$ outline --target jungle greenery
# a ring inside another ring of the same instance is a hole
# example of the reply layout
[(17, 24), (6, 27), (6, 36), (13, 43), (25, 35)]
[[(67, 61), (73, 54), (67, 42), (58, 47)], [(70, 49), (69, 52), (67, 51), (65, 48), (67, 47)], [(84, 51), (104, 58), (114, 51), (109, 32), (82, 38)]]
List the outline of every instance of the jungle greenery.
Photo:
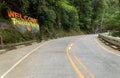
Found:
[(40, 38), (42, 39), (50, 37), (49, 38), (59, 37), (67, 35), (71, 35), (71, 33), (79, 33), (84, 32), (89, 33), (93, 33), (96, 31), (102, 32), (105, 31), (117, 31), (117, 35), (119, 35), (120, 37), (120, 1), (118, 0), (0, 0), (0, 18), (9, 19), (5, 16), (7, 16), (6, 11), (10, 9), (17, 12), (21, 13), (21, 14), (30, 16), (35, 18), (39, 20), (40, 28)]

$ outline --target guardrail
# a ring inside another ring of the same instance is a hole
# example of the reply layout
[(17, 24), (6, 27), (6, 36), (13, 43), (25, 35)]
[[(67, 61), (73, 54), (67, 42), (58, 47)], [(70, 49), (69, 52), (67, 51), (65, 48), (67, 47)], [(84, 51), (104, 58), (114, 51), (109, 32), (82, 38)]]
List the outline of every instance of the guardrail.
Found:
[(109, 43), (118, 47), (119, 49), (120, 47), (120, 38), (114, 37), (110, 37), (106, 35), (108, 34), (99, 34), (99, 38), (100, 38)]
[(37, 40), (33, 40), (29, 41), (17, 43), (10, 44), (0, 45), (1, 48), (6, 48), (13, 47), (21, 45), (26, 45), (30, 44), (34, 42), (37, 42)]

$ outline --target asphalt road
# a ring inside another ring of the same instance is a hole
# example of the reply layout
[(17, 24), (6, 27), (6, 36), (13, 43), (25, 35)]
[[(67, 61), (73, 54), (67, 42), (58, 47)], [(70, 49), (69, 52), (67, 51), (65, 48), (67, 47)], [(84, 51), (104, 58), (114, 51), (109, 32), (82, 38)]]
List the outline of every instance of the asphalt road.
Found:
[(44, 42), (38, 44), (38, 43), (26, 47), (13, 50), (12, 50), (1, 55), (0, 56), (0, 78), (120, 78), (120, 56), (119, 54), (115, 54), (114, 52), (107, 49), (99, 43), (96, 39), (97, 36), (95, 35), (88, 35), (86, 36), (79, 36), (69, 37), (51, 40)]

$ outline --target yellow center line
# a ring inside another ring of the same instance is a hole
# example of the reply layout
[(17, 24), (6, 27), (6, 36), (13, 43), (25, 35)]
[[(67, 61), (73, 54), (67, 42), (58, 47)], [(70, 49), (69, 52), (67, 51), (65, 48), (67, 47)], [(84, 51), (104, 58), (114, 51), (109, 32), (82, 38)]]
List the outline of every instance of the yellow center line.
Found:
[(70, 62), (74, 69), (77, 73), (79, 76), (79, 78), (84, 78), (84, 76), (77, 66), (72, 59), (70, 55), (68, 49), (69, 51), (69, 45), (66, 50), (66, 53)]
[(93, 75), (89, 69), (87, 69), (87, 68), (77, 56), (74, 52), (72, 47), (74, 47), (72, 46), (81, 40), (77, 40), (73, 42), (67, 47), (66, 52), (66, 53), (71, 64), (79, 76), (80, 78), (84, 78), (84, 76), (81, 71), (80, 71), (78, 67), (74, 62), (69, 53), (69, 50), (72, 50), (73, 55), (75, 59), (84, 70), (89, 74), (91, 78), (96, 78), (94, 74)]
[(94, 74), (91, 73), (89, 69), (87, 69), (87, 68), (82, 62), (76, 55), (75, 53), (74, 56), (74, 57), (76, 60), (82, 67), (91, 77), (91, 78), (95, 78)]

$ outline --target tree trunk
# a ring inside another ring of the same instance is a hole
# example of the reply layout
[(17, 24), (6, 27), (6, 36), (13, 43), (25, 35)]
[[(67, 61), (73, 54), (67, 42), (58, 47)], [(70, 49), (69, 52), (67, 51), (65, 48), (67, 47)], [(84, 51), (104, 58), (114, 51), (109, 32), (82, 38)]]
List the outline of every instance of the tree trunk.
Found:
[(120, 0), (119, 1), (119, 13), (120, 11)]
[(62, 13), (60, 6), (57, 10), (57, 20), (56, 18), (57, 25), (57, 29), (60, 29), (61, 27), (61, 11)]

